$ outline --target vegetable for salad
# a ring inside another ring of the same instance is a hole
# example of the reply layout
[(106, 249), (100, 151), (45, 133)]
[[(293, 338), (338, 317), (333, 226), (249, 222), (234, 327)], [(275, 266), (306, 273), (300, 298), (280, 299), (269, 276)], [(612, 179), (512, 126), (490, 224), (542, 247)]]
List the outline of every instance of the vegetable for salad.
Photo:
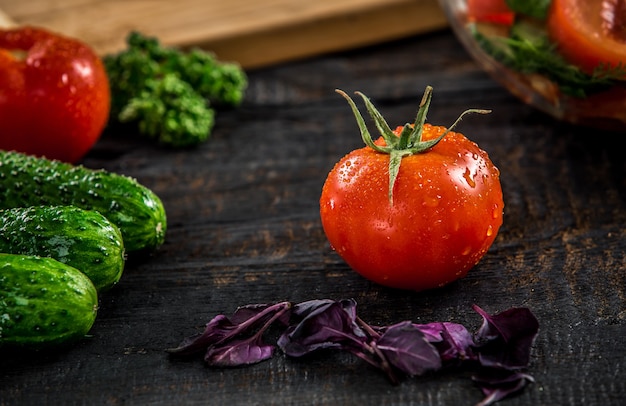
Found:
[(70, 344), (82, 338), (88, 333), (96, 319), (98, 304), (97, 291), (90, 279), (83, 273), (76, 269), (51, 258), (23, 255), (0, 253), (0, 347), (21, 347), (29, 349), (38, 349)]
[(208, 139), (214, 124), (215, 108), (236, 107), (241, 103), (247, 86), (247, 76), (238, 64), (218, 61), (213, 54), (199, 49), (193, 49), (188, 52), (171, 47), (164, 46), (155, 38), (146, 36), (138, 32), (131, 32), (127, 38), (127, 48), (116, 54), (106, 55), (103, 60), (110, 81), (112, 102), (110, 122), (132, 123), (138, 126), (139, 132), (163, 145), (175, 147), (190, 147), (201, 143)]
[[(427, 86), (414, 123), (401, 126), (392, 131), (381, 115), (364, 95), (359, 92), (382, 137), (373, 142), (355, 103), (344, 93), (339, 91), (348, 101), (353, 111), (366, 146), (348, 153), (333, 167), (324, 183), (320, 199), (320, 216), (325, 233), (332, 247), (352, 269), (366, 278), (384, 286), (418, 291), (440, 287), (465, 276), (482, 258), (494, 241), (501, 225), (504, 205), (498, 170), (485, 152), (462, 134), (451, 131), (455, 124), (449, 129), (424, 123), (432, 95), (432, 89)], [(482, 110), (468, 110), (467, 112), (486, 112)]]
[(188, 147), (196, 145), (208, 139), (214, 124), (214, 110), (208, 108), (205, 99), (195, 92), (191, 85), (183, 81), (176, 74), (169, 73), (158, 79), (146, 79), (144, 88), (138, 94), (131, 98), (117, 117), (120, 122), (136, 122), (140, 133), (158, 141), (160, 145), (175, 147)]
[(22, 27), (6, 30), (0, 29), (0, 149), (17, 151), (73, 163), (82, 159), (100, 137), (109, 117), (110, 99), (108, 79), (101, 60), (88, 45), (77, 40), (38, 27)]
[[(167, 350), (174, 356), (189, 356), (200, 354), (208, 366), (219, 367), (235, 367), (257, 363), (272, 358), (277, 346), (288, 357), (302, 357), (324, 350), (346, 351), (358, 357), (384, 373), (394, 385), (399, 383), (401, 378), (419, 376), (444, 369), (475, 367), (473, 379), (485, 395), (479, 405), (485, 406), (518, 392), (535, 379), (525, 371), (530, 362), (530, 353), (539, 328), (538, 321), (530, 309), (522, 307), (512, 308), (496, 314), (490, 314), (475, 304), (472, 309), (482, 317), (482, 326), (473, 334), (462, 324), (447, 322), (415, 323), (409, 320), (384, 326), (372, 326), (357, 316), (357, 302), (352, 299), (335, 300), (321, 299), (298, 303), (284, 302), (269, 304), (256, 304), (239, 307), (231, 316), (220, 314), (209, 321), (203, 332), (186, 338), (177, 347)], [(267, 330), (276, 325), (283, 328), (275, 345), (266, 342)]]
[(98, 211), (120, 229), (126, 252), (147, 251), (154, 250), (164, 242), (166, 230), (166, 213), (160, 198), (151, 190), (129, 177), (103, 170), (95, 170), (80, 166), (14, 152), (0, 151), (0, 209), (40, 205), (57, 206), (71, 205), (85, 209)]
[(123, 272), (125, 260), (122, 236), (118, 228), (99, 212), (90, 210), (85, 210), (72, 206), (33, 206), (8, 209), (0, 209), (0, 253), (34, 255), (53, 258), (85, 273), (91, 280), (99, 292), (109, 289), (118, 282)]
[(615, 79), (626, 80), (626, 1), (574, 0), (553, 0), (547, 18), (547, 27), (550, 39), (556, 44), (557, 51), (573, 64), (589, 75), (596, 75), (603, 72), (612, 72)]
[[(493, 22), (478, 15), (476, 9), (468, 8), (468, 18), (473, 35), (482, 48), (496, 60), (515, 71), (528, 75), (533, 74), (543, 75), (554, 82), (562, 93), (579, 98), (585, 98), (591, 94), (604, 91), (622, 83), (626, 75), (626, 30), (624, 30), (626, 5), (622, 2), (603, 2), (599, 0), (537, 0), (533, 1), (515, 0), (499, 0), (500, 4), (508, 7), (515, 17), (512, 23), (504, 29), (488, 30), (484, 28)], [(625, 10), (618, 10), (620, 3)], [(600, 4), (605, 4), (603, 12)]]

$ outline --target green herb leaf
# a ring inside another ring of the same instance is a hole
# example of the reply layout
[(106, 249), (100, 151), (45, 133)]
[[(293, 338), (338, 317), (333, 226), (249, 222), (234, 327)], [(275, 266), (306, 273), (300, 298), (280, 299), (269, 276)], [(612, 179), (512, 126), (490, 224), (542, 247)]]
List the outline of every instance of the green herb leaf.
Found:
[(541, 19), (545, 19), (547, 15), (549, 8), (551, 4), (551, 0), (505, 0), (506, 4), (513, 12), (532, 17)]

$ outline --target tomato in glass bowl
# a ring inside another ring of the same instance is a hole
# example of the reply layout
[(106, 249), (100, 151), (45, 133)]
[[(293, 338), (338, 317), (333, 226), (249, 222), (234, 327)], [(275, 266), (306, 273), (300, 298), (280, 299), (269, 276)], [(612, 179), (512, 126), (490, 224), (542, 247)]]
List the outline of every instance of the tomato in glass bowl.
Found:
[(579, 125), (621, 132), (626, 131), (626, 1), (622, 0), (439, 0), (453, 31), (475, 61), (498, 82), (526, 103), (561, 120)]

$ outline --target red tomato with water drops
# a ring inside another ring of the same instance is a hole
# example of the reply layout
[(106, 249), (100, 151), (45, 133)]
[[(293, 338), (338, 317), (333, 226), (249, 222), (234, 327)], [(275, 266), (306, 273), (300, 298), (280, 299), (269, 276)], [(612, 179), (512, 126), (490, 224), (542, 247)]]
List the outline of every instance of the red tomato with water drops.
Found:
[(498, 169), (480, 147), (460, 133), (424, 123), (427, 108), (430, 102), (430, 88), (427, 89), (415, 123), (391, 130), (369, 100), (361, 94), (378, 127), (384, 130), (381, 138), (373, 142), (354, 103), (345, 93), (341, 92), (348, 100), (358, 121), (362, 136), (367, 146), (350, 152), (339, 161), (329, 173), (323, 187), (320, 200), (320, 212), (323, 228), (332, 247), (354, 270), (369, 280), (390, 287), (418, 291), (440, 287), (465, 276), (484, 256), (496, 238), (503, 219), (503, 198)]
[(0, 149), (17, 151), (73, 163), (80, 160), (91, 148), (99, 138), (108, 120), (110, 104), (110, 93), (107, 75), (101, 60), (89, 46), (77, 40), (59, 35), (40, 28), (23, 27), (9, 30), (0, 30)]

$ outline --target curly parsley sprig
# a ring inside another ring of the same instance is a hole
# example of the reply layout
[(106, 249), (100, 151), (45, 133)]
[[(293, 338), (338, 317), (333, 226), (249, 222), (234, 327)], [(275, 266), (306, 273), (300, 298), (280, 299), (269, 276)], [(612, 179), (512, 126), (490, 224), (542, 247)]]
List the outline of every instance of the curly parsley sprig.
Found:
[(238, 64), (222, 62), (212, 53), (196, 48), (187, 51), (163, 45), (156, 37), (150, 37), (138, 32), (134, 31), (128, 34), (126, 41), (127, 47), (118, 53), (105, 55), (103, 60), (109, 79), (111, 94), (110, 122), (135, 124), (140, 134), (155, 140), (161, 145), (178, 148), (195, 146), (207, 140), (213, 128), (216, 108), (235, 107), (241, 105), (248, 82), (246, 73)]

